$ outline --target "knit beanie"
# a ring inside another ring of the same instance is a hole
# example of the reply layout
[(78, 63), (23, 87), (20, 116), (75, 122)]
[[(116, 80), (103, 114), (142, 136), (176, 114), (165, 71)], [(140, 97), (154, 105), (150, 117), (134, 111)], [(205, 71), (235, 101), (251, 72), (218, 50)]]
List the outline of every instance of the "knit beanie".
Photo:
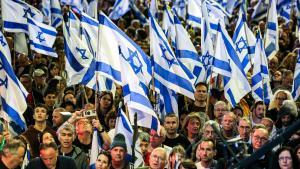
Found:
[(127, 147), (124, 135), (120, 133), (119, 133), (116, 135), (115, 136), (111, 145), (110, 144), (110, 149), (113, 149), (115, 147), (119, 147), (117, 146), (124, 148), (125, 150), (126, 151), (127, 151)]

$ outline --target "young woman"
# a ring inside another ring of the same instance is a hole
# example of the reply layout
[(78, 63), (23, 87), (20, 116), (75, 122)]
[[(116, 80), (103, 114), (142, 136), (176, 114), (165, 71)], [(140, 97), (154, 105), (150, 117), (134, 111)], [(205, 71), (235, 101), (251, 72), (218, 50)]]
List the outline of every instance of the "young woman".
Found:
[(96, 165), (96, 169), (109, 169), (111, 164), (111, 154), (110, 156), (109, 152), (105, 151), (101, 151), (98, 156), (97, 158)]

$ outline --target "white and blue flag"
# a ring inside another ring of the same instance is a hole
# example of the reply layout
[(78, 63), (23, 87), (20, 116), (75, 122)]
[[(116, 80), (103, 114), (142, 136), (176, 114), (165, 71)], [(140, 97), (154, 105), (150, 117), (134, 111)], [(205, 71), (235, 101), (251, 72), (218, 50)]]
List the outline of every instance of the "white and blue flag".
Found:
[(116, 20), (120, 18), (130, 10), (130, 2), (131, 4), (130, 0), (116, 0), (114, 5), (113, 8), (113, 9), (109, 15), (109, 18), (113, 20)]
[(255, 53), (252, 61), (253, 65), (252, 84), (252, 94), (253, 98), (257, 101), (262, 101), (262, 100), (266, 103), (264, 104), (269, 104), (272, 97), (272, 92), (270, 87), (270, 83), (268, 66), (268, 62), (264, 49), (264, 47), (260, 32), (258, 30), (256, 37), (257, 40), (255, 48)]
[(0, 46), (2, 47), (4, 54), (4, 56), (6, 56), (9, 63), (11, 64), (11, 56), (10, 49), (5, 37), (1, 31), (0, 32)]
[(28, 93), (19, 80), (15, 74), (12, 66), (7, 59), (5, 55), (4, 49), (0, 45), (0, 86), (1, 108), (1, 114), (5, 120), (9, 122), (12, 121), (16, 123), (20, 128), (24, 130), (26, 129), (26, 125), (25, 120), (23, 116), (23, 114), (27, 108), (26, 98)]
[(92, 142), (91, 149), (90, 162), (89, 167), (90, 165), (90, 169), (96, 169), (96, 163), (98, 155), (102, 149), (101, 146), (101, 142), (99, 136), (98, 130), (96, 129), (94, 129), (93, 133)]
[(244, 11), (241, 7), (235, 30), (233, 36), (233, 43), (234, 41), (236, 51), (239, 57), (241, 62), (244, 69), (244, 72), (247, 73), (251, 67), (250, 59), (251, 57), (254, 53), (255, 49), (256, 39), (252, 32), (249, 28), (246, 21), (246, 16)]
[(43, 22), (43, 15), (39, 10), (28, 4), (22, 1), (18, 0), (1, 0), (2, 15), (3, 23), (3, 27), (5, 31), (10, 32), (22, 32), (27, 33), (28, 29), (27, 22), (27, 18), (30, 17), (34, 19), (39, 22)]
[[(126, 115), (122, 110), (123, 109), (119, 109), (118, 114), (118, 116), (116, 120), (115, 135), (119, 133), (123, 134), (125, 136), (125, 140), (127, 147), (127, 156), (131, 163), (133, 161), (132, 158), (132, 148), (134, 131)], [(144, 164), (143, 156), (141, 152), (139, 140), (138, 138), (135, 143), (135, 147), (134, 152), (135, 150), (134, 168), (137, 168), (143, 166)]]
[(70, 5), (71, 7), (75, 7), (82, 11), (82, 10), (87, 8), (88, 5), (87, 0), (60, 0), (61, 4), (64, 5)]
[(90, 0), (90, 2), (88, 4), (86, 13), (93, 18), (97, 19), (98, 17), (98, 0)]
[(265, 35), (265, 49), (266, 55), (269, 60), (276, 54), (279, 49), (279, 33), (277, 16), (276, 7), (276, 1), (274, 0), (270, 0), (270, 4), (268, 12), (267, 24), (266, 25), (267, 27)]
[(171, 48), (166, 37), (156, 21), (149, 12), (150, 18), (150, 52), (153, 57), (154, 78), (158, 80), (167, 87), (192, 99), (194, 99), (194, 85), (195, 79), (190, 79), (190, 78), (182, 67)]
[(292, 93), (293, 98), (295, 101), (299, 98), (300, 92), (300, 50), (298, 50), (297, 62), (295, 68), (294, 78), (292, 91), (291, 95)]
[[(264, 0), (259, 0), (257, 4), (254, 6), (254, 10), (251, 16), (251, 17), (253, 21), (259, 21), (266, 17), (267, 16), (268, 4), (264, 2), (266, 1)], [(273, 17), (277, 17), (277, 13), (276, 15)]]
[(23, 161), (21, 168), (22, 169), (26, 169), (26, 167), (29, 163), (30, 159), (30, 151), (29, 146), (28, 144), (26, 150)]
[(51, 6), (50, 1), (52, 0), (42, 0), (40, 10), (43, 14), (44, 15), (44, 19), (43, 22), (48, 24), (49, 23), (51, 22), (51, 12), (50, 10)]
[(62, 12), (59, 0), (50, 0), (51, 4), (50, 2), (51, 7), (50, 5), (51, 19), (51, 26), (55, 27), (56, 28), (63, 24), (62, 23), (63, 19)]
[(196, 27), (201, 28), (202, 13), (201, 10), (201, 1), (193, 0), (189, 0), (189, 3), (187, 5), (187, 23), (193, 27)]
[(54, 44), (56, 38), (57, 32), (55, 28), (48, 25), (44, 24), (40, 22), (35, 21), (34, 19), (28, 18), (28, 26), (29, 40), (30, 48), (38, 53), (54, 57), (57, 57), (57, 54), (53, 48), (53, 44)]
[(172, 8), (178, 16), (184, 19), (186, 18), (187, 10), (187, 4), (188, 4), (187, 0), (174, 0)]
[(217, 37), (216, 42), (216, 46), (215, 57), (213, 65), (213, 71), (223, 76), (225, 98), (229, 101), (232, 107), (236, 106), (240, 101), (247, 93), (251, 91), (251, 87), (250, 86), (243, 68), (238, 56), (235, 50), (235, 47), (225, 28), (226, 27), (219, 24)]

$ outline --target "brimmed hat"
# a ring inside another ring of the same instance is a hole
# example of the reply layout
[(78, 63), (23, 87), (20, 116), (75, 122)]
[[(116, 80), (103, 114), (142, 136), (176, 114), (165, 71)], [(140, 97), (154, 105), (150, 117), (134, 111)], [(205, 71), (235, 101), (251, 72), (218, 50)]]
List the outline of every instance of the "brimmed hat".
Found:
[(33, 76), (34, 77), (39, 77), (45, 75), (45, 72), (41, 69), (36, 69), (35, 71), (34, 69)]

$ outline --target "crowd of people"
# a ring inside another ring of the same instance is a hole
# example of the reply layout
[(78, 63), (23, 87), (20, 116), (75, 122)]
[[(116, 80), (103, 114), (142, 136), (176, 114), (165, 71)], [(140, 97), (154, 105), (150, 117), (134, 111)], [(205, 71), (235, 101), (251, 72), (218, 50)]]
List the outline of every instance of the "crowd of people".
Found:
[[(179, 114), (171, 113), (161, 118), (161, 126), (159, 131), (138, 127), (138, 142), (145, 165), (139, 168), (162, 169), (201, 169), (214, 168), (218, 169), (231, 168), (253, 168), (258, 169), (268, 168), (295, 169), (300, 168), (300, 130), (295, 126), (299, 126), (298, 107), (298, 102), (294, 101), (291, 95), (299, 42), (297, 35), (295, 11), (292, 15), (290, 23), (285, 23), (282, 18), (278, 17), (279, 29), (279, 51), (269, 62), (269, 72), (273, 94), (270, 104), (266, 105), (263, 101), (255, 101), (250, 93), (244, 97), (238, 105), (232, 108), (225, 98), (222, 87), (210, 87), (205, 83), (201, 82), (195, 85), (194, 101), (179, 95), (178, 100)], [(32, 169), (43, 168), (52, 169), (67, 169), (71, 168), (86, 169), (90, 167), (91, 150), (93, 131), (97, 130), (101, 139), (101, 150), (97, 157), (95, 168), (100, 169), (124, 169), (133, 167), (131, 162), (126, 155), (128, 152), (124, 133), (115, 133), (116, 122), (119, 105), (123, 100), (122, 95), (122, 87), (117, 85), (114, 94), (110, 91), (97, 92), (87, 87), (80, 85), (67, 86), (68, 72), (64, 69), (65, 65), (64, 40), (61, 27), (58, 27), (58, 34), (54, 47), (59, 57), (55, 58), (30, 51), (29, 54), (16, 52), (14, 48), (14, 33), (4, 33), (12, 54), (12, 63), (15, 73), (29, 94), (26, 99), (27, 108), (23, 115), (26, 121), (27, 128), (24, 132), (12, 122), (8, 122), (2, 119), (0, 129), (2, 128), (0, 135), (0, 169), (10, 169), (19, 168), (26, 164), (23, 160), (27, 150), (31, 161), (23, 168)], [(114, 23), (133, 40), (150, 56), (149, 31), (149, 24), (143, 24), (135, 17), (134, 12), (130, 11)], [(250, 15), (257, 0), (249, 0), (248, 5), (248, 25), (253, 30), (259, 27), (263, 36), (266, 26), (266, 18), (259, 21), (252, 21)], [(192, 41), (201, 56), (201, 29), (186, 26)], [(104, 13), (109, 14), (114, 4), (115, 0), (100, 0), (98, 3), (99, 7)], [(237, 8), (230, 19), (227, 29), (229, 34), (233, 34), (237, 22), (238, 12)], [(135, 4), (142, 13), (147, 16), (148, 0), (136, 0)], [(163, 0), (158, 0), (158, 20), (162, 19)], [(26, 2), (38, 8), (42, 0), (26, 0)], [(82, 115), (90, 109), (97, 114), (93, 118)], [(157, 100), (149, 95), (154, 106)], [(14, 128), (14, 133), (10, 132), (9, 128)], [(127, 106), (123, 105), (124, 112)]]

